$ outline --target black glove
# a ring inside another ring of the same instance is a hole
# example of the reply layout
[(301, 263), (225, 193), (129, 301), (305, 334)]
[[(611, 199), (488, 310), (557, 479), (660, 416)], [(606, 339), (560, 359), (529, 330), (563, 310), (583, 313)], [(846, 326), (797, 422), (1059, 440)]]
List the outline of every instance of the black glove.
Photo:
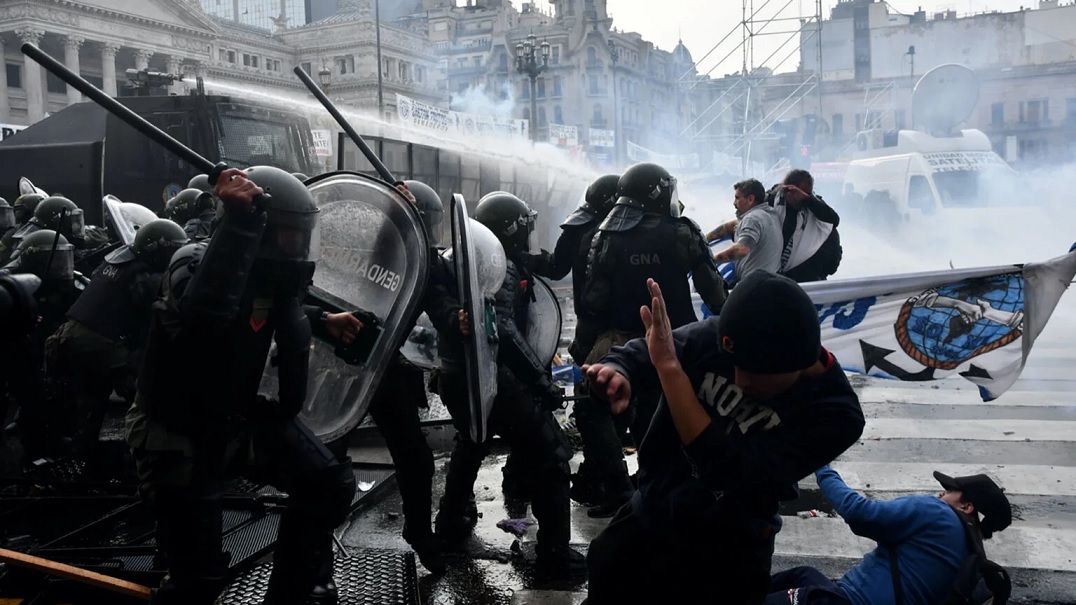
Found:
[(548, 377), (544, 377), (536, 384), (537, 398), (542, 408), (548, 411), (552, 411), (564, 408), (564, 394), (563, 389)]
[(350, 365), (362, 365), (367, 362), (378, 345), (383, 331), (381, 319), (371, 312), (363, 310), (358, 310), (351, 313), (361, 321), (363, 325), (354, 341), (346, 345), (340, 342), (334, 351), (335, 355)]

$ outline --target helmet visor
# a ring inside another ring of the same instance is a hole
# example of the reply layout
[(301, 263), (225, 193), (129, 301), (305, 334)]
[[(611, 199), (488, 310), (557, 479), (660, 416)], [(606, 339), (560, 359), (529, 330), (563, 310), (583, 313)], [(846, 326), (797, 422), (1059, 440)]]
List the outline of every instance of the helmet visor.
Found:
[(9, 206), (0, 207), (0, 230), (6, 230), (16, 225), (15, 218), (14, 209)]
[(70, 232), (70, 236), (75, 239), (84, 239), (84, 212), (80, 209), (66, 211), (64, 218), (61, 220), (61, 224), (65, 222), (69, 225)]
[(519, 222), (527, 235), (526, 244), (526, 252), (529, 254), (539, 254), (540, 250), (536, 228), (537, 212), (531, 209), (526, 216), (520, 218)]
[(662, 185), (668, 189), (669, 193), (669, 211), (672, 217), (680, 217), (682, 207), (678, 195), (677, 180), (673, 177), (669, 177), (669, 179), (662, 182)]
[(74, 266), (74, 247), (69, 244), (58, 244), (54, 250), (50, 247), (36, 246), (23, 252), (18, 259), (18, 271), (35, 274), (44, 281), (55, 280), (69, 280), (73, 278)]
[(319, 212), (307, 212), (303, 213), (279, 211), (270, 211), (269, 221), (262, 239), (260, 258), (287, 261), (316, 262), (320, 256), (320, 243)]

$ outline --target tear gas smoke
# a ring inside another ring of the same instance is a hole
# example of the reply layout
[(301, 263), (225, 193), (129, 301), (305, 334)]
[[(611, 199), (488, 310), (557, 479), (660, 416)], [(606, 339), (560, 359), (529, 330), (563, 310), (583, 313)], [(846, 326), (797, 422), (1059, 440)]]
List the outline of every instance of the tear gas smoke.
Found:
[(512, 86), (506, 82), (501, 88), (501, 100), (496, 100), (489, 95), (484, 84), (469, 87), (464, 92), (452, 94), (450, 104), (452, 110), (479, 115), (505, 119), (514, 118), (515, 101)]

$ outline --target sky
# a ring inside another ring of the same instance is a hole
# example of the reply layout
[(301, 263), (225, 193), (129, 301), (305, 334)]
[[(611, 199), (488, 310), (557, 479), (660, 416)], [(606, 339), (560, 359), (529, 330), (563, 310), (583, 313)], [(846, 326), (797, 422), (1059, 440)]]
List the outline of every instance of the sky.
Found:
[[(741, 27), (743, 0), (663, 0), (659, 3), (652, 0), (608, 0), (608, 10), (617, 29), (638, 32), (664, 50), (672, 50), (681, 38), (700, 67), (700, 72), (719, 77), (739, 70), (745, 61), (741, 43), (744, 31)], [(798, 63), (798, 53), (791, 32), (798, 28), (797, 17), (814, 15), (816, 0), (746, 0), (757, 12), (755, 19), (779, 17), (793, 19), (785, 22), (772, 22), (760, 31), (761, 23), (756, 23), (756, 31), (774, 33), (754, 37), (753, 66), (765, 65), (779, 71), (793, 71)], [(960, 15), (998, 10), (1007, 12), (1019, 10), (1020, 6), (1037, 6), (1037, 0), (889, 0), (890, 11), (911, 14), (921, 7), (930, 15), (950, 8)], [(823, 0), (823, 17), (828, 20), (830, 10), (837, 0)], [(536, 0), (538, 5), (548, 9), (548, 2)], [(511, 0), (518, 8), (524, 0)]]

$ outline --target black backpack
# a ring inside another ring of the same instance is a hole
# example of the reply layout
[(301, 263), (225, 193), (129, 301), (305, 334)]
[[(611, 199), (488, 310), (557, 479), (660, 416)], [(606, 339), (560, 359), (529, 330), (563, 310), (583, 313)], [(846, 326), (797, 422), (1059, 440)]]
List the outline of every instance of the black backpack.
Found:
[[(953, 508), (954, 512), (958, 517), (964, 530), (968, 552), (945, 599), (939, 605), (1006, 605), (1011, 593), (1011, 581), (1007, 572), (1003, 567), (987, 558), (980, 533), (971, 517)], [(888, 549), (890, 554), (890, 570), (896, 598), (896, 605), (903, 605), (904, 600), (897, 559), (897, 550), (895, 545), (890, 545)]]

